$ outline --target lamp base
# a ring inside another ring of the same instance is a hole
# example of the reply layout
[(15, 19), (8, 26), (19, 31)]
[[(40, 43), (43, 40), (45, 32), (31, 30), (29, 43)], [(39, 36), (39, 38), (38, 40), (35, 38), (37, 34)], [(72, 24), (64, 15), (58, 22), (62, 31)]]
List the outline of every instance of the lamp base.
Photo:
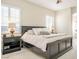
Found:
[(15, 31), (10, 31), (11, 33), (11, 37), (14, 37), (14, 34), (13, 36), (14, 32)]

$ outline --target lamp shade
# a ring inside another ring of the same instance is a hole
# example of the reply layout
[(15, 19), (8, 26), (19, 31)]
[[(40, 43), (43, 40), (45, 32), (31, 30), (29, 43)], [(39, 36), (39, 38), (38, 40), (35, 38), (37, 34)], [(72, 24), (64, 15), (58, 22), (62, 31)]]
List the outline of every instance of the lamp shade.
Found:
[(14, 37), (15, 27), (16, 27), (15, 23), (11, 22), (8, 24), (9, 33), (10, 32), (12, 37), (13, 35)]
[(16, 24), (14, 23), (9, 23), (8, 29), (9, 28), (15, 28), (16, 26)]

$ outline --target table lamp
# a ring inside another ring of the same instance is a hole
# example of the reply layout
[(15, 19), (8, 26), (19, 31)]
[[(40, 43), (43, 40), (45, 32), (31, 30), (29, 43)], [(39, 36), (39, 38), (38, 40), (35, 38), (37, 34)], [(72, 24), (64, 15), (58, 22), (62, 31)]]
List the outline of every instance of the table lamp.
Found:
[(14, 35), (16, 24), (14, 23), (9, 23), (9, 26), (8, 27), (11, 34), (11, 36), (15, 36)]

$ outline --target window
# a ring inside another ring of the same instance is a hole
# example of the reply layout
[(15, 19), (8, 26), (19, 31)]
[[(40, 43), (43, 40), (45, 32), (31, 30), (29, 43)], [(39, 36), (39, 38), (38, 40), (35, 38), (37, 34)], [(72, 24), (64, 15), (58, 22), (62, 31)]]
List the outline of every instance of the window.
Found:
[(20, 27), (21, 29), (20, 24), (20, 9), (9, 7), (5, 6), (1, 6), (1, 15), (2, 19), (1, 22), (2, 20), (1, 25), (1, 32), (4, 33), (2, 32), (7, 32), (8, 30), (8, 24), (10, 21), (16, 24), (16, 30), (15, 28), (16, 32), (21, 32)]
[(46, 27), (50, 29), (53, 27), (54, 27), (54, 17), (50, 16), (47, 15), (46, 18)]

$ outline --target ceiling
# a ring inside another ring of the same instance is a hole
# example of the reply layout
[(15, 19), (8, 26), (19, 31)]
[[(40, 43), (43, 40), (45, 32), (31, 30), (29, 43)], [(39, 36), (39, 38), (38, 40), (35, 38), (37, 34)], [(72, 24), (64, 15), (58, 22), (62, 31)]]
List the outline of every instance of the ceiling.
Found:
[(77, 2), (77, 0), (61, 0), (64, 2), (57, 4), (56, 3), (57, 0), (26, 0), (28, 1), (35, 4), (49, 9), (54, 10), (60, 10), (66, 8), (72, 7), (76, 6)]

